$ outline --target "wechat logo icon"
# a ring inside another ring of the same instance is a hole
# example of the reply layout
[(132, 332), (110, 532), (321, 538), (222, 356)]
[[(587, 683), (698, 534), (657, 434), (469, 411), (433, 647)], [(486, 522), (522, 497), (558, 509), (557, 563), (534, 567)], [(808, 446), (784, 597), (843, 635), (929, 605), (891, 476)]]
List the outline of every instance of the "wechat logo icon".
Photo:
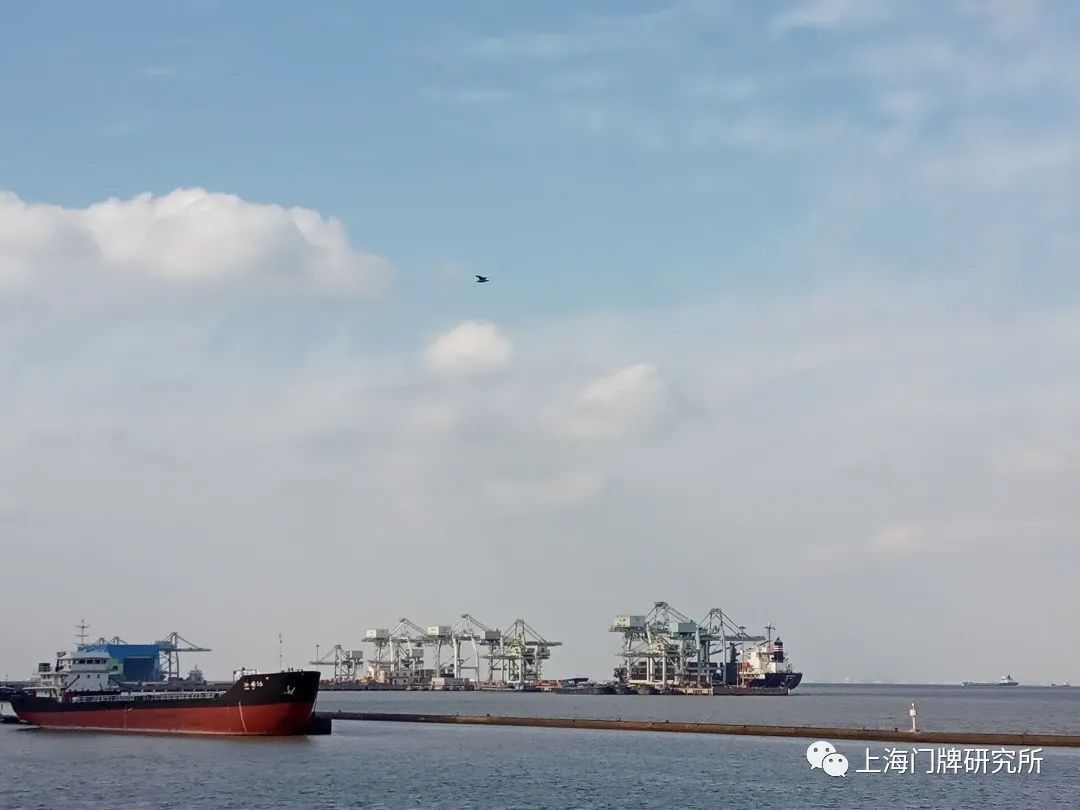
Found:
[(817, 741), (808, 746), (806, 753), (806, 758), (812, 769), (821, 769), (831, 777), (845, 777), (850, 765), (844, 755), (837, 753), (836, 748), (830, 743), (826, 741)]

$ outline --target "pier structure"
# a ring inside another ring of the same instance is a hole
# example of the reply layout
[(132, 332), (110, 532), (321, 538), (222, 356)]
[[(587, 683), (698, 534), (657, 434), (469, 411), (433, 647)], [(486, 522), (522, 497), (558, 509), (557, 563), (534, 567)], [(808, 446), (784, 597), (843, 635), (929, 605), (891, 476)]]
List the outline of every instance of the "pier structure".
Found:
[(320, 723), (339, 721), (394, 722), (402, 723), (518, 727), (677, 733), (884, 742), (924, 745), (956, 744), (970, 746), (992, 746), (1080, 748), (1080, 733), (983, 732), (963, 730), (908, 730), (873, 728), (702, 723), (660, 720), (622, 720), (591, 718), (562, 718), (534, 716), (453, 715), (382, 713), (335, 711), (314, 713), (313, 717)]

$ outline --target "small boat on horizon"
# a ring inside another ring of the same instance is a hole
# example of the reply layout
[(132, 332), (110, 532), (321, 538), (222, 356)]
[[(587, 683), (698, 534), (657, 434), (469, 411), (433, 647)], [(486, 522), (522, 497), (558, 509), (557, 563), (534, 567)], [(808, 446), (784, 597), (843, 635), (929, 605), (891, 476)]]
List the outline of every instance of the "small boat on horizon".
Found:
[(1019, 685), (1019, 682), (1013, 679), (1010, 674), (1004, 674), (997, 682), (983, 682), (963, 681), (962, 685), (966, 687), (1008, 686), (1015, 686)]

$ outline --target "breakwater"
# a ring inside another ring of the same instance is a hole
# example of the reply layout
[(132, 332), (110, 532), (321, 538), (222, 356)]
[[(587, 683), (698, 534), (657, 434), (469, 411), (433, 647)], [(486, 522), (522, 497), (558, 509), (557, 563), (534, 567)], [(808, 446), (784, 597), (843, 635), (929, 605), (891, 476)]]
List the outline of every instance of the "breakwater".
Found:
[(701, 723), (664, 721), (498, 716), (488, 715), (444, 715), (334, 711), (316, 713), (316, 717), (325, 720), (502, 726), (573, 729), (635, 731), (777, 737), (912, 743), (957, 744), (980, 746), (1052, 747), (1080, 748), (1080, 734), (1007, 733), (956, 731), (909, 731), (870, 728)]

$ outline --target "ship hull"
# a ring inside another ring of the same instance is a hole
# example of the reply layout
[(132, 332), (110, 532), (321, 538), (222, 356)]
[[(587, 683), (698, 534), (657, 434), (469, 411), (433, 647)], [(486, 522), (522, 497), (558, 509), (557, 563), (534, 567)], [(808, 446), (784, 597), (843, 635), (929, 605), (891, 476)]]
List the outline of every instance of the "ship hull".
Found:
[(212, 697), (163, 696), (159, 692), (134, 696), (82, 695), (74, 702), (32, 696), (28, 694), (11, 696), (12, 709), (25, 722), (42, 728), (89, 731), (246, 736), (291, 736), (307, 734), (319, 683), (319, 672), (284, 672), (265, 675), (244, 675), (224, 694)]
[(785, 688), (789, 690), (793, 690), (801, 683), (802, 677), (802, 672), (777, 672), (775, 673), (765, 673), (763, 677), (755, 678), (749, 681), (748, 686), (752, 688)]
[(618, 693), (615, 687), (610, 685), (587, 685), (589, 686), (569, 687), (557, 687), (550, 690), (552, 693), (568, 695), (614, 695)]

